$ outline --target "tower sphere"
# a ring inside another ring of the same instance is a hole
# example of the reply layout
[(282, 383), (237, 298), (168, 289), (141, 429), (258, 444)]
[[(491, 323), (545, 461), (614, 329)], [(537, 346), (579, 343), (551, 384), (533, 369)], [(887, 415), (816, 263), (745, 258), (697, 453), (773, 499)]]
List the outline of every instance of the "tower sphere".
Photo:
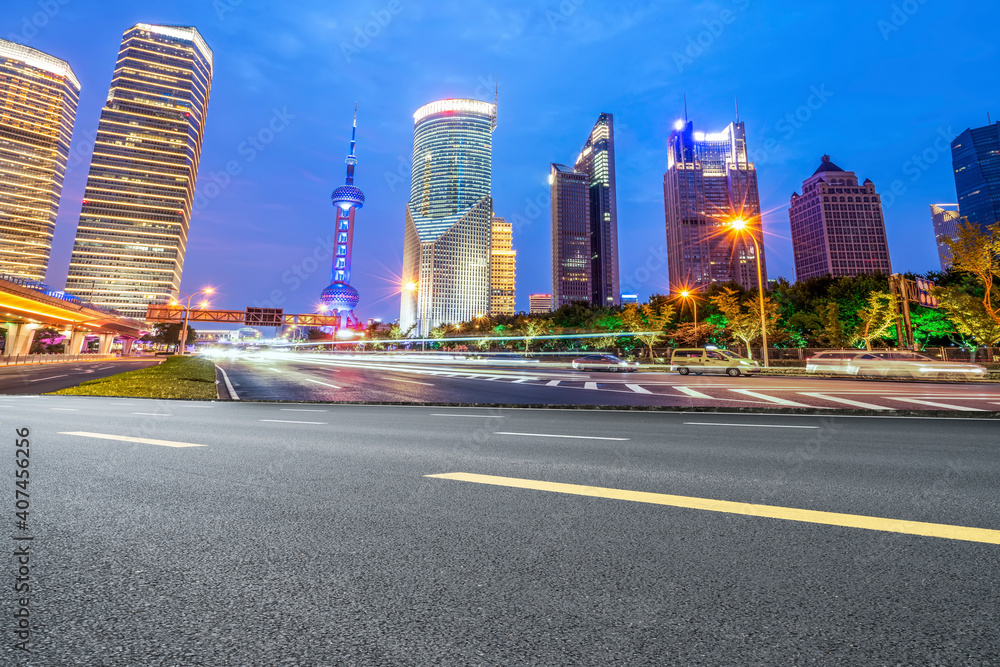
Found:
[(342, 283), (332, 283), (322, 291), (320, 299), (328, 311), (334, 311), (338, 312), (351, 311), (357, 306), (360, 298), (358, 291), (350, 285)]
[(363, 192), (355, 186), (351, 185), (343, 185), (334, 190), (331, 198), (334, 205), (339, 207), (346, 211), (353, 207), (362, 209), (365, 199)]

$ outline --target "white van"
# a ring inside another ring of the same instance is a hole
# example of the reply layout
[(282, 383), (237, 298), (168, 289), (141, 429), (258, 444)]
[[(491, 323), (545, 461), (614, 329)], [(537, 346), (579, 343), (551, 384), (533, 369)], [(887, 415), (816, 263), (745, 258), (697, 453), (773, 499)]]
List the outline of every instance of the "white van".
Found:
[(672, 351), (670, 363), (670, 370), (675, 371), (682, 375), (709, 373), (724, 373), (732, 377), (761, 372), (758, 362), (741, 357), (727, 350), (700, 348), (679, 348)]

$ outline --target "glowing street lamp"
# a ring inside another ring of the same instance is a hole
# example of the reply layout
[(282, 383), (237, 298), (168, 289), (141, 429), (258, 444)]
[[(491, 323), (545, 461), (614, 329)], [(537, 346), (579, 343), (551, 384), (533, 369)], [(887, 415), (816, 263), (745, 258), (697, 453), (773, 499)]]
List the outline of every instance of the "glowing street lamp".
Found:
[[(184, 317), (182, 330), (178, 347), (178, 354), (184, 356), (186, 349), (186, 341), (188, 328), (188, 324), (192, 299), (197, 296), (204, 294), (212, 294), (215, 289), (208, 287), (189, 295), (179, 292), (179, 296), (188, 298), (184, 307)], [(208, 302), (203, 300), (198, 307), (203, 308), (207, 306)], [(180, 305), (177, 299), (170, 302), (172, 306)]]
[(690, 302), (693, 310), (694, 326), (697, 327), (697, 299), (691, 291), (685, 289), (680, 292), (679, 296), (682, 300)]
[(738, 237), (748, 237), (752, 242), (755, 251), (755, 255), (759, 297), (760, 322), (762, 341), (764, 367), (768, 367), (769, 363), (768, 346), (766, 332), (766, 321), (764, 303), (764, 289), (762, 275), (760, 247), (752, 231), (748, 222), (742, 218), (736, 218), (729, 222), (728, 226), (735, 232)]

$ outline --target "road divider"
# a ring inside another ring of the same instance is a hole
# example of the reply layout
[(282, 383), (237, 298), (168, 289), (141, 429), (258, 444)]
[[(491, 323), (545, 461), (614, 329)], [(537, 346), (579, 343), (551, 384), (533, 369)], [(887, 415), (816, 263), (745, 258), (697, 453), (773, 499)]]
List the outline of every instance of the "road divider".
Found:
[(992, 544), (1000, 544), (1000, 530), (903, 520), (774, 506), (599, 487), (457, 472), (426, 475), (428, 477), (507, 487), (662, 505), (684, 508), (827, 525)]

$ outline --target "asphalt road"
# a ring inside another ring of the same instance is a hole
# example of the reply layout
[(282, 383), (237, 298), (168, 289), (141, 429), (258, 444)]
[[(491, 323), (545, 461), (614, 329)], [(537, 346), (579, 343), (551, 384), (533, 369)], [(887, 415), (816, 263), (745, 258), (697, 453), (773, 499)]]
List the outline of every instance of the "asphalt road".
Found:
[[(1000, 529), (997, 420), (773, 415), (198, 402), (39, 396), (0, 398), (0, 428), (30, 427), (30, 527), (32, 543), (31, 656), (13, 653), (12, 631), (4, 627), (1, 663), (40, 665), (995, 665), (1000, 651), (1000, 544), (975, 541)], [(2, 510), (14, 518), (14, 451), (0, 463)], [(15, 560), (5, 558), (1, 617), (11, 627)], [(943, 524), (944, 537), (930, 537), (872, 517)], [(502, 485), (436, 477), (449, 472), (502, 477)], [(680, 506), (692, 498), (751, 504), (697, 509)], [(538, 482), (584, 485), (543, 489)], [(667, 496), (621, 496), (621, 490)], [(114, 440), (107, 436), (138, 438), (155, 443)]]
[(317, 355), (273, 353), (236, 361), (219, 361), (238, 397), (244, 400), (283, 401), (322, 401), (571, 405), (847, 409), (884, 411), (903, 410), (947, 410), (967, 412), (994, 412), (1000, 410), (1000, 384), (965, 382), (948, 383), (815, 378), (698, 376), (647, 372), (623, 374), (517, 365), (490, 367), (459, 362), (419, 362), (409, 363)]
[(61, 362), (31, 365), (23, 365), (0, 367), (0, 394), (39, 394), (77, 385), (84, 381), (106, 377), (115, 374), (147, 367), (161, 362), (162, 358), (128, 358), (100, 361)]

